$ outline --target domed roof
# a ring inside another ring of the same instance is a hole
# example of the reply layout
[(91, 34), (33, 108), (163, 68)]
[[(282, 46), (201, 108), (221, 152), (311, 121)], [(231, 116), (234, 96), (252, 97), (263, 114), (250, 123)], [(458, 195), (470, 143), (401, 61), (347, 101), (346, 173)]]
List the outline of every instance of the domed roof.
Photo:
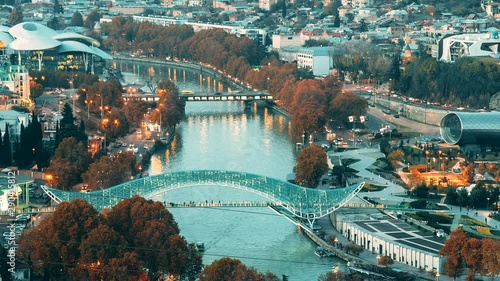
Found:
[(94, 53), (92, 49), (88, 46), (80, 42), (74, 41), (63, 41), (61, 45), (57, 48), (59, 53), (76, 52)]
[(16, 39), (9, 45), (10, 48), (16, 50), (24, 50), (28, 51), (33, 50), (42, 50), (54, 48), (62, 43), (57, 40), (50, 38), (58, 33), (57, 32), (43, 25), (37, 23), (29, 22), (23, 22), (25, 23), (20, 23), (9, 29), (9, 33)]
[(38, 23), (32, 22), (24, 22), (16, 25), (9, 29), (9, 33), (16, 38), (24, 37), (25, 38), (29, 38), (41, 36), (44, 37), (52, 37), (58, 34), (56, 31), (44, 25)]
[(70, 40), (78, 40), (86, 42), (95, 46), (99, 47), (100, 45), (99, 41), (93, 38), (76, 33), (72, 32), (63, 32), (65, 33), (61, 33), (54, 35), (56, 36), (52, 36), (53, 39), (56, 39), (61, 41)]

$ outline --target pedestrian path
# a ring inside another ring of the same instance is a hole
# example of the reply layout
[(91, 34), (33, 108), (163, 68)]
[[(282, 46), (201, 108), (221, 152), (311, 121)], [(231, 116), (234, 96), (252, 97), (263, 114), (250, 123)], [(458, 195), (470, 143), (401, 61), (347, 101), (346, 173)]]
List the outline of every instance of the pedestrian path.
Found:
[[(387, 188), (380, 191), (360, 193), (359, 197), (367, 197), (372, 198), (382, 204), (387, 205), (396, 205), (406, 200), (405, 198), (397, 195), (405, 194), (406, 189), (399, 185), (383, 178), (367, 170), (378, 158), (385, 157), (378, 148), (363, 148), (365, 149), (350, 150), (339, 152), (328, 152), (328, 157), (340, 157), (343, 159), (349, 158), (361, 160), (350, 165), (351, 168), (359, 172), (356, 174), (362, 179), (360, 180), (372, 181), (381, 185), (387, 184)], [(467, 215), (482, 222), (486, 222), (492, 228), (500, 229), (500, 222), (489, 217), (492, 211), (478, 210), (473, 212), (465, 207), (461, 208), (451, 205), (444, 205), (449, 209), (455, 211), (455, 217), (460, 221), (461, 216)], [(459, 223), (455, 224), (458, 228)]]
[(455, 213), (454, 216), (450, 230), (452, 231), (456, 230), (459, 226), (460, 221), (461, 217), (461, 213), (459, 212), (457, 213)]

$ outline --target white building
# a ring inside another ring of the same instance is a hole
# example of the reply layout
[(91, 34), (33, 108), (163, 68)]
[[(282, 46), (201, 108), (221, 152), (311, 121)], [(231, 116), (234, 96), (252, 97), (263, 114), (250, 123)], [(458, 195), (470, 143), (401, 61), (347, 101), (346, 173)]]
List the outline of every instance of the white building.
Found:
[(289, 34), (291, 35), (283, 34), (274, 34), (272, 37), (272, 43), (273, 49), (279, 49), (283, 47), (292, 46), (300, 46), (302, 45), (301, 41), (301, 37), (297, 34)]
[(269, 11), (272, 5), (277, 3), (277, 0), (259, 0), (259, 7), (260, 9)]
[(330, 54), (330, 47), (312, 47), (310, 48), (304, 48), (300, 50), (297, 54), (297, 67), (302, 68), (308, 68), (312, 70), (314, 76), (326, 76), (330, 74), (330, 71), (333, 67), (333, 60)]
[(349, 5), (354, 8), (358, 8), (371, 7), (374, 5), (374, 0), (343, 0), (341, 1), (342, 5)]
[(437, 238), (431, 233), (426, 235), (415, 228), (400, 220), (394, 219), (373, 209), (351, 209), (343, 208), (333, 213), (331, 219), (335, 227), (344, 237), (368, 251), (381, 256), (388, 256), (392, 258), (394, 262), (402, 263), (417, 268), (423, 269), (427, 271), (436, 271), (442, 273), (444, 258), (438, 254), (439, 250), (444, 246), (444, 238)]
[(465, 34), (446, 36), (441, 39), (438, 45), (438, 60), (446, 62), (453, 62), (459, 58), (466, 56), (473, 57), (487, 57), (500, 58), (499, 51), (500, 38), (498, 32), (491, 32), (493, 33), (475, 34)]
[(2, 138), (5, 133), (6, 124), (10, 125), (9, 126), (9, 132), (11, 141), (17, 140), (18, 137), (20, 137), (22, 123), (26, 127), (31, 119), (31, 116), (27, 113), (20, 112), (12, 110), (2, 110), (0, 113), (0, 127), (2, 134)]

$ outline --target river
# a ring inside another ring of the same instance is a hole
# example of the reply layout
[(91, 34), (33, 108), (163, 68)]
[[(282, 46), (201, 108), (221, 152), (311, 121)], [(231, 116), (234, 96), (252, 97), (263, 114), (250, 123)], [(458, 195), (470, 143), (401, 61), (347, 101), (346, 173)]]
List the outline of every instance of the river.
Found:
[[(288, 118), (267, 108), (255, 104), (247, 110), (241, 102), (187, 102), (186, 107), (186, 116), (179, 126), (170, 148), (157, 152), (152, 158), (149, 174), (155, 174), (170, 171), (205, 169), (217, 169), (249, 172), (285, 180), (287, 174), (291, 172), (295, 163), (296, 152), (289, 133), (290, 124)], [(316, 246), (289, 221), (267, 208), (242, 208), (174, 208), (170, 209), (179, 225), (182, 235), (190, 242), (204, 242), (206, 249), (203, 260), (204, 264), (209, 264), (214, 260), (226, 256), (239, 259), (248, 266), (252, 266), (262, 272), (269, 271), (280, 277), (284, 274), (292, 281), (317, 280), (319, 275), (331, 271), (332, 265), (342, 261), (332, 258), (320, 258), (313, 254)], [(133, 78), (140, 84), (148, 79), (169, 78), (175, 81), (180, 90), (205, 91), (227, 91), (228, 87), (217, 80), (194, 71), (171, 68), (165, 65), (152, 65), (122, 62), (117, 62), (116, 69), (134, 74)], [(244, 191), (225, 187), (209, 186), (200, 186), (175, 190), (155, 199), (168, 202), (209, 201), (265, 201), (263, 197)]]

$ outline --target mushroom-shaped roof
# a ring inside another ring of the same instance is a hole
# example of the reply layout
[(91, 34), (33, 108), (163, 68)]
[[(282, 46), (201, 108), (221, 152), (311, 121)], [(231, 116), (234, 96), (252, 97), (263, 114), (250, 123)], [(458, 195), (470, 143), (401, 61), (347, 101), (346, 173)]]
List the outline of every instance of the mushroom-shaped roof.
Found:
[(21, 37), (14, 40), (9, 46), (12, 50), (28, 51), (41, 50), (51, 49), (59, 46), (61, 42), (56, 40), (49, 37), (41, 36), (34, 36), (30, 38)]
[(82, 52), (89, 53), (93, 54), (94, 52), (90, 47), (80, 42), (74, 41), (63, 41), (61, 45), (58, 48), (58, 53), (78, 52)]
[(33, 50), (42, 50), (54, 48), (62, 44), (57, 40), (50, 38), (57, 34), (55, 31), (43, 25), (37, 23), (29, 22), (24, 22), (16, 25), (9, 30), (9, 32), (12, 36), (16, 38), (9, 46), (11, 49), (18, 50), (24, 50), (28, 51)]
[(105, 60), (112, 60), (113, 58), (112, 56), (96, 47), (88, 47), (92, 49), (94, 54), (100, 57)]
[(32, 22), (24, 22), (16, 25), (9, 29), (9, 33), (15, 37), (16, 38), (24, 37), (25, 38), (30, 38), (38, 36), (41, 36), (52, 37), (58, 34), (56, 31), (48, 27), (38, 23)]
[(3, 32), (9, 32), (9, 29), (12, 27), (4, 26), (5, 25), (0, 25), (0, 31)]
[(8, 33), (0, 31), (0, 42), (2, 42), (4, 46), (5, 47), (12, 43), (14, 40), (14, 38)]
[(53, 36), (51, 37), (54, 39), (62, 41), (71, 40), (77, 40), (86, 42), (91, 45), (99, 47), (100, 45), (99, 41), (93, 38), (76, 33), (72, 32), (63, 32), (65, 33), (60, 33)]

